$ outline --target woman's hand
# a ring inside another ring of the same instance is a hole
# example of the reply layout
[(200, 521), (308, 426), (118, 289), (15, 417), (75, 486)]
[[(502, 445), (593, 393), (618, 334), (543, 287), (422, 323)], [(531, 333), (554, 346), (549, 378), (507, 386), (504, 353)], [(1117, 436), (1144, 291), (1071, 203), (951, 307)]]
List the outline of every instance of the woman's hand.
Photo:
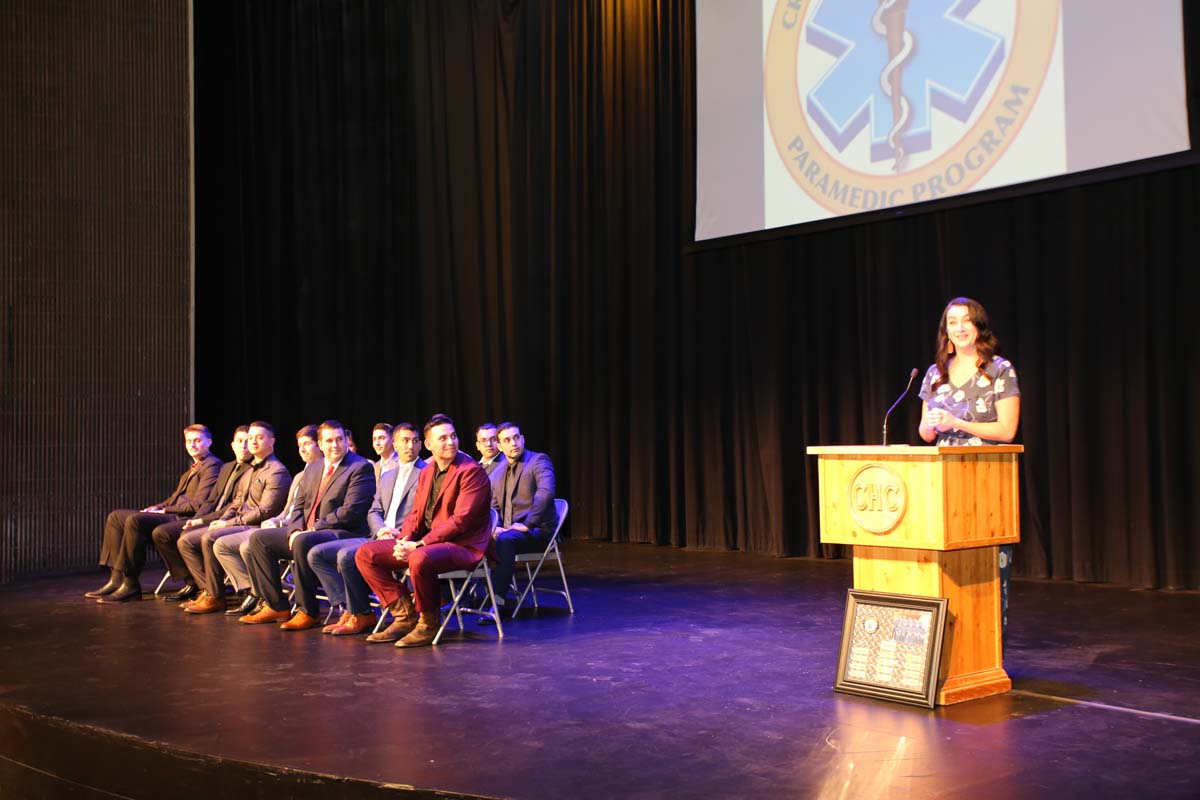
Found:
[(938, 411), (939, 418), (934, 426), (939, 433), (951, 430), (959, 429), (961, 424), (960, 420), (948, 412), (942, 410)]

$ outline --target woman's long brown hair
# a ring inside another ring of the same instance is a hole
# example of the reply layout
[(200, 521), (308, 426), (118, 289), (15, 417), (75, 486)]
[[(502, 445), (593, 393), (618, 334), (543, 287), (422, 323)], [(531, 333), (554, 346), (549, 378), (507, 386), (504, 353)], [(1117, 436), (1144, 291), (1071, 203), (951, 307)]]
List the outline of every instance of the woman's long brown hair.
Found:
[(949, 380), (948, 371), (948, 363), (954, 351), (946, 331), (948, 311), (955, 306), (967, 307), (969, 317), (977, 332), (976, 346), (977, 354), (976, 366), (985, 373), (989, 381), (995, 379), (989, 370), (993, 358), (1000, 348), (999, 341), (990, 329), (987, 312), (979, 302), (965, 297), (956, 297), (948, 302), (941, 316), (938, 328), (935, 361), (937, 367), (938, 375), (931, 388), (935, 389)]

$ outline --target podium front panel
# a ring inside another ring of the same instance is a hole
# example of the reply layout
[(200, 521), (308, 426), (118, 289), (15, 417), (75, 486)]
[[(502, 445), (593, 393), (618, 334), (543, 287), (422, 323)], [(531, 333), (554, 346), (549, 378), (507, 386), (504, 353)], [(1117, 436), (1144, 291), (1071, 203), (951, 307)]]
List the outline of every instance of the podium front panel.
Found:
[(1017, 456), (1023, 449), (1019, 446), (956, 447), (854, 446), (850, 447), (810, 447), (807, 452), (819, 455), (821, 542), (827, 544), (941, 550), (951, 550), (1019, 542), (1018, 475)]

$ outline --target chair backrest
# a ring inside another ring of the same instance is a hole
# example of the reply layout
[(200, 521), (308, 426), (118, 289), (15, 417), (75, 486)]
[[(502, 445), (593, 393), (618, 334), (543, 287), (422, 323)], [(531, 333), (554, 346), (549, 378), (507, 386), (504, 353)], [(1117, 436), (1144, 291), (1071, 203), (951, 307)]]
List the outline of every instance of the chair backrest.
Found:
[(493, 531), (499, 526), (499, 512), (493, 507), (490, 512), (490, 524), (488, 530), (488, 538), (490, 542)]
[(554, 533), (552, 537), (552, 541), (557, 540), (561, 529), (569, 511), (569, 504), (565, 499), (559, 498), (555, 498), (554, 503), (558, 517), (558, 521)]

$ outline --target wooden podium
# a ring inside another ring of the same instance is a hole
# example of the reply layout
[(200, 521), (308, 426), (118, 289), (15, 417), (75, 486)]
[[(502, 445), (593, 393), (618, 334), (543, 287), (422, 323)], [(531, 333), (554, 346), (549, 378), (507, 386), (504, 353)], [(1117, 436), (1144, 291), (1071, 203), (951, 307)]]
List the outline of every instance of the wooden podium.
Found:
[(818, 456), (821, 543), (853, 545), (854, 589), (948, 599), (946, 632), (938, 675), (937, 704), (946, 705), (1010, 691), (1012, 683), (1002, 665), (1000, 587), (998, 569), (998, 546), (1019, 542), (1018, 463), (1019, 445), (969, 447), (855, 446), (813, 446), (806, 451)]

